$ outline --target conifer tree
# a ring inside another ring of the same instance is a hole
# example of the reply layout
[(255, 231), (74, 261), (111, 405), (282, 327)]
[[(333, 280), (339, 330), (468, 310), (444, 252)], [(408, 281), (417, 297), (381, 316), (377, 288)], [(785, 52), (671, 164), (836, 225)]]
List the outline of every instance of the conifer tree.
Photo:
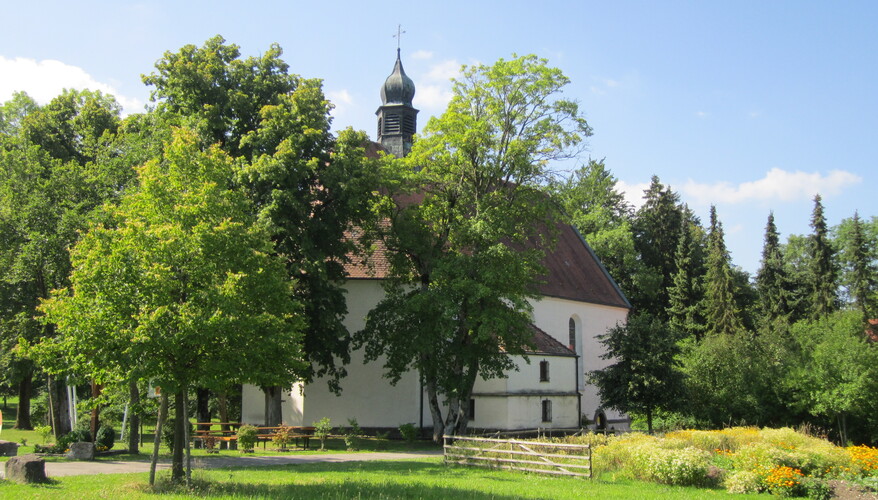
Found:
[(636, 277), (636, 291), (631, 299), (635, 309), (652, 313), (662, 320), (666, 320), (669, 303), (669, 291), (673, 284), (673, 279), (676, 269), (675, 255), (683, 223), (683, 211), (679, 203), (679, 196), (670, 189), (662, 184), (657, 176), (653, 176), (649, 187), (644, 193), (645, 203), (637, 212), (634, 224), (635, 248), (639, 254), (644, 265), (640, 276)]
[(722, 225), (717, 217), (715, 205), (710, 208), (710, 229), (708, 237), (707, 269), (705, 277), (703, 310), (707, 321), (706, 330), (708, 334), (731, 334), (743, 328), (739, 310), (735, 300), (734, 285), (728, 252), (725, 246)]
[(700, 340), (703, 334), (705, 326), (704, 318), (701, 312), (701, 301), (703, 297), (704, 259), (701, 243), (703, 231), (696, 219), (691, 219), (684, 225), (675, 256), (677, 271), (673, 277), (673, 285), (669, 291), (669, 306), (667, 312), (671, 329)]
[(789, 282), (784, 265), (784, 260), (779, 241), (779, 236), (775, 222), (773, 211), (768, 217), (765, 233), (764, 245), (762, 255), (762, 264), (757, 274), (756, 283), (759, 296), (760, 307), (764, 320), (769, 322), (780, 319), (787, 319), (790, 313), (790, 308), (788, 302), (788, 290)]
[(809, 276), (811, 292), (811, 315), (815, 319), (825, 316), (835, 310), (837, 297), (837, 274), (833, 260), (834, 253), (829, 241), (827, 226), (819, 193), (814, 199), (814, 208), (812, 213), (811, 224), (813, 232), (809, 240), (810, 259), (809, 266)]
[(856, 308), (862, 313), (865, 319), (870, 319), (873, 310), (870, 301), (871, 295), (875, 287), (875, 268), (869, 258), (866, 238), (863, 225), (858, 213), (856, 211), (852, 220), (851, 237), (845, 250), (851, 261), (851, 275), (850, 292)]

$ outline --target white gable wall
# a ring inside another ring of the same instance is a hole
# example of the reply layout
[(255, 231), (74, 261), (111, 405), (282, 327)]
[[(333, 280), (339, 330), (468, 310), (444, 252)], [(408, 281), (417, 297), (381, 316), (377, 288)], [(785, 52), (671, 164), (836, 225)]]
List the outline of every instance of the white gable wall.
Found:
[[(339, 397), (329, 391), (325, 380), (319, 379), (303, 387), (299, 384), (283, 397), (282, 418), (287, 425), (309, 425), (327, 416), (335, 426), (346, 425), (349, 418), (356, 418), (360, 426), (394, 428), (406, 422), (431, 427), (432, 421), (426, 399), (422, 394), (417, 374), (413, 372), (406, 375), (393, 387), (383, 375), (383, 364), (381, 360), (367, 364), (363, 364), (363, 352), (355, 351), (347, 368), (348, 376), (341, 380), (342, 392)], [(542, 427), (570, 428), (578, 426), (577, 398), (570, 394), (576, 383), (576, 357), (531, 355), (529, 365), (519, 356), (516, 362), (520, 370), (510, 372), (507, 379), (477, 380), (474, 390), (476, 402), (476, 419), (469, 424), (475, 428), (497, 428), (516, 429)], [(601, 350), (596, 337), (626, 318), (627, 310), (549, 297), (534, 303), (534, 324), (564, 345), (568, 344), (568, 323), (571, 316), (578, 320), (576, 351), (581, 357), (578, 362), (579, 384), (583, 390), (582, 413), (591, 420), (599, 406), (596, 390), (584, 383), (585, 373), (605, 366), (609, 363), (599, 358)], [(364, 328), (366, 315), (383, 298), (383, 290), (379, 280), (350, 280), (345, 284), (349, 312), (344, 322), (351, 333)], [(244, 386), (242, 421), (257, 423), (264, 422), (264, 396), (257, 387)], [(552, 399), (553, 420), (550, 424), (541, 422), (541, 400)], [(540, 360), (550, 360), (550, 382), (539, 382), (539, 364)], [(621, 416), (607, 410), (607, 416), (611, 421)]]

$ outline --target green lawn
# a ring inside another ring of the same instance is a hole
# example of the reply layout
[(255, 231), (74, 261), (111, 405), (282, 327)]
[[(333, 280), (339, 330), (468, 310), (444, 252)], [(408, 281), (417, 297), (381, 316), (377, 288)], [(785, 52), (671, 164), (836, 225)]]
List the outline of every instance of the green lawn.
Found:
[[(515, 499), (519, 498), (550, 499), (574, 498), (637, 499), (666, 498), (697, 499), (729, 496), (725, 491), (662, 486), (654, 484), (625, 481), (614, 482), (571, 478), (541, 476), (518, 473), (444, 466), (439, 457), (411, 461), (311, 464), (271, 467), (198, 470), (193, 473), (196, 485), (195, 491), (174, 490), (164, 483), (161, 494), (148, 493), (147, 474), (129, 474), (61, 477), (46, 485), (34, 486), (0, 482), (0, 498), (71, 498), (84, 499), (129, 498), (133, 499), (162, 497), (170, 499), (200, 497), (216, 499), (225, 498), (341, 499), (358, 498), (392, 499), (401, 498), (446, 499)], [(746, 495), (733, 495), (742, 499), (750, 497)]]

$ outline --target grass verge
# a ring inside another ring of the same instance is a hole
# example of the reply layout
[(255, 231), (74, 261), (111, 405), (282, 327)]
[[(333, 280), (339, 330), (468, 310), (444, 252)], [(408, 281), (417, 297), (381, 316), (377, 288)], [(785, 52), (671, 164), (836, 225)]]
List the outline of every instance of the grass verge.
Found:
[[(347, 499), (351, 498), (384, 499), (411, 498), (434, 499), (557, 499), (572, 498), (639, 499), (665, 498), (698, 499), (729, 496), (725, 491), (682, 487), (673, 487), (627, 480), (615, 482), (557, 477), (548, 477), (519, 473), (443, 466), (441, 458), (427, 458), (418, 460), (342, 463), (308, 464), (274, 467), (217, 469), (193, 471), (194, 490), (171, 486), (163, 479), (154, 493), (147, 487), (147, 474), (129, 474), (62, 477), (47, 485), (21, 485), (0, 481), (0, 498), (142, 499), (146, 498), (179, 499), (197, 497), (216, 499), (259, 498), (308, 499)], [(741, 499), (762, 497), (766, 495), (734, 495)]]

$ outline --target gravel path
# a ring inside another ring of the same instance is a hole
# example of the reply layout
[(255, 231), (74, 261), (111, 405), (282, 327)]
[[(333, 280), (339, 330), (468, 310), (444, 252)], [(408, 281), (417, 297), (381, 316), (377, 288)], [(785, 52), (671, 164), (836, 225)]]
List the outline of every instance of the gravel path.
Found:
[[(334, 463), (364, 461), (418, 459), (431, 456), (441, 456), (441, 451), (408, 453), (384, 452), (349, 453), (334, 453), (299, 455), (253, 456), (229, 456), (192, 458), (192, 468), (254, 467), (310, 463)], [(80, 475), (148, 472), (151, 464), (147, 461), (77, 461), (47, 462), (45, 466), (47, 477)], [(158, 462), (158, 470), (170, 469), (170, 462), (162, 461)], [(0, 477), (5, 477), (4, 472), (0, 469)]]

